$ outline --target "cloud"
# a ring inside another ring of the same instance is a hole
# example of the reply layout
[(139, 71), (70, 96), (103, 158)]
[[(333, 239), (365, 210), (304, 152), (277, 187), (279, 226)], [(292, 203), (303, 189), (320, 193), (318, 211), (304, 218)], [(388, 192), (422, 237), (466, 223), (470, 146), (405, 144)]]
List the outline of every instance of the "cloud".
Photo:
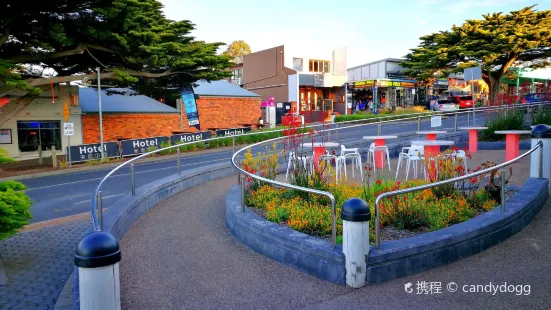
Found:
[(424, 25), (427, 24), (428, 20), (426, 19), (421, 20), (419, 21), (420, 25)]

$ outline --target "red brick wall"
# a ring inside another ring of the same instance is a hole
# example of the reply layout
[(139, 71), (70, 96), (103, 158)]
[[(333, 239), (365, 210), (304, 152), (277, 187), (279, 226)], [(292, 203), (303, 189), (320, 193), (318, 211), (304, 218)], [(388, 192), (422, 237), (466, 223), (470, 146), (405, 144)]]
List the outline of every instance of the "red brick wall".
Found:
[[(175, 131), (180, 131), (179, 114), (139, 114), (103, 113), (103, 120), (104, 142), (115, 141), (122, 138), (129, 139), (159, 136), (170, 136)], [(235, 98), (201, 97), (197, 102), (201, 130), (227, 128), (242, 127), (247, 124), (257, 126), (260, 115), (260, 98)], [(99, 121), (97, 113), (96, 114), (82, 115), (83, 143), (99, 143)], [(189, 129), (186, 115), (183, 112), (183, 125), (184, 131), (196, 131), (195, 127)]]
[[(110, 114), (103, 114), (103, 125), (104, 141), (115, 141), (120, 138), (132, 139), (135, 138), (144, 138), (158, 136), (171, 136), (172, 131), (180, 131), (179, 114)], [(83, 143), (99, 143), (99, 121), (97, 113), (92, 115), (82, 115)]]
[(203, 130), (215, 128), (227, 128), (242, 127), (245, 125), (250, 125), (257, 126), (260, 115), (260, 98), (239, 98), (217, 97), (205, 97), (201, 96), (197, 101), (197, 105), (201, 129)]

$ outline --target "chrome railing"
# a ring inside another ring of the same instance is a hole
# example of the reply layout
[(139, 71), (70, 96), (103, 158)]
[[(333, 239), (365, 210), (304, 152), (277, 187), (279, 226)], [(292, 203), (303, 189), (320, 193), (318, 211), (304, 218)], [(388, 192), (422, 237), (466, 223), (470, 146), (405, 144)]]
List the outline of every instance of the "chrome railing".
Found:
[[(99, 231), (103, 230), (102, 186), (108, 178), (118, 171), (127, 166), (130, 168), (131, 194), (135, 196), (135, 177), (134, 168), (135, 162), (142, 158), (149, 157), (155, 154), (176, 148), (177, 158), (177, 169), (178, 175), (181, 171), (180, 156), (180, 147), (192, 144), (232, 138), (232, 163), (238, 170), (243, 171), (234, 161), (236, 155), (246, 148), (241, 149), (235, 153), (235, 140), (239, 137), (283, 132), (289, 129), (275, 129), (271, 130), (252, 132), (240, 135), (234, 135), (230, 137), (217, 137), (178, 144), (148, 152), (135, 157), (121, 164), (110, 171), (100, 181), (94, 192), (91, 203), (91, 214), (94, 230)], [(323, 129), (318, 132), (335, 132), (338, 140), (339, 130), (372, 125), (377, 125), (379, 135), (381, 132), (381, 125), (396, 122), (412, 121), (416, 120), (419, 122), (425, 118), (430, 118), (433, 114), (425, 112), (384, 116), (379, 117), (375, 119), (363, 119), (334, 123), (337, 128)], [(503, 106), (480, 107), (478, 108), (447, 112), (438, 112), (438, 114), (448, 116), (455, 115), (455, 131), (457, 131), (457, 116), (463, 114), (467, 114), (476, 112), (505, 110), (548, 105), (549, 102), (534, 104), (518, 104)], [(286, 183), (285, 187), (303, 191), (327, 196), (332, 202), (334, 211), (334, 200), (330, 193), (290, 185)], [(247, 146), (252, 147), (266, 143), (284, 139), (286, 137), (279, 137), (263, 141)], [(336, 224), (334, 219), (332, 223), (332, 241), (334, 245), (336, 241)], [(327, 124), (310, 124), (300, 127), (303, 129), (322, 127), (327, 126)], [(270, 183), (265, 179), (255, 175), (251, 175), (245, 173), (251, 177)], [(348, 124), (360, 123), (355, 125)]]
[(528, 151), (517, 157), (505, 162), (492, 167), (469, 174), (449, 179), (414, 187), (383, 193), (378, 196), (375, 201), (375, 226), (376, 248), (380, 250), (380, 204), (383, 199), (395, 196), (424, 190), (465, 180), (492, 172), (501, 169), (501, 211), (505, 211), (505, 174), (503, 168), (516, 162), (529, 155), (539, 148), (540, 152), (538, 157), (539, 163), (539, 170), (538, 172), (540, 180), (543, 176), (543, 142), (540, 141)]

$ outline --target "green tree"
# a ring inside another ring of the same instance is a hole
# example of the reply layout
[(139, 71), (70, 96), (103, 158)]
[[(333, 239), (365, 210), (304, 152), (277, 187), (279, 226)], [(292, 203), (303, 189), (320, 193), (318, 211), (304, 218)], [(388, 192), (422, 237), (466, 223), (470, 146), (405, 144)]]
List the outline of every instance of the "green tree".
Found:
[(32, 218), (30, 211), (32, 201), (25, 192), (26, 187), (21, 183), (13, 181), (0, 182), (0, 240), (6, 239), (28, 224), (28, 220)]
[(481, 65), (483, 73), (482, 79), (489, 85), (490, 92), (489, 96), (490, 100), (495, 100), (498, 93), (501, 78), (513, 67), (521, 67), (534, 68), (548, 65), (551, 54), (551, 10), (538, 11), (532, 6), (507, 14), (499, 13), (485, 14), (482, 19), (467, 20), (460, 26), (454, 25), (450, 31), (444, 31), (421, 37), (421, 44), (405, 57), (410, 63), (404, 63), (412, 75), (429, 76), (437, 71), (443, 74), (462, 71), (464, 68)]
[(231, 58), (234, 63), (238, 64), (243, 62), (243, 56), (252, 52), (250, 47), (245, 41), (241, 40), (236, 40), (231, 43), (223, 54)]
[(162, 4), (156, 0), (56, 0), (31, 3), (20, 0), (6, 0), (0, 6), (0, 96), (16, 89), (28, 90), (28, 94), (11, 103), (21, 107), (33, 100), (37, 94), (47, 89), (51, 81), (50, 77), (44, 77), (45, 72), (52, 72), (55, 76), (54, 83), (68, 82), (86, 79), (91, 81), (97, 78), (94, 68), (101, 67), (101, 77), (114, 86), (130, 86), (142, 93), (151, 94), (174, 89), (176, 93), (180, 83), (191, 83), (200, 79), (215, 80), (230, 76), (230, 72), (226, 70), (231, 64), (229, 57), (215, 54), (222, 43), (208, 43), (197, 40), (191, 35), (194, 25), (189, 21), (175, 21), (167, 19), (162, 12)]

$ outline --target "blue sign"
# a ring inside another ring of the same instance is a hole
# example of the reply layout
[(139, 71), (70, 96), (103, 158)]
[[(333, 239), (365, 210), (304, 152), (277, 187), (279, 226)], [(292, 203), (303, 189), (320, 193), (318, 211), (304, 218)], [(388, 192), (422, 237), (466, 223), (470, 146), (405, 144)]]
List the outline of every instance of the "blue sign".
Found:
[(191, 86), (192, 85), (187, 85), (182, 87), (181, 92), (182, 99), (184, 107), (188, 121), (188, 126), (194, 126), (198, 127), (199, 123), (198, 114), (197, 108), (195, 100), (195, 95)]

